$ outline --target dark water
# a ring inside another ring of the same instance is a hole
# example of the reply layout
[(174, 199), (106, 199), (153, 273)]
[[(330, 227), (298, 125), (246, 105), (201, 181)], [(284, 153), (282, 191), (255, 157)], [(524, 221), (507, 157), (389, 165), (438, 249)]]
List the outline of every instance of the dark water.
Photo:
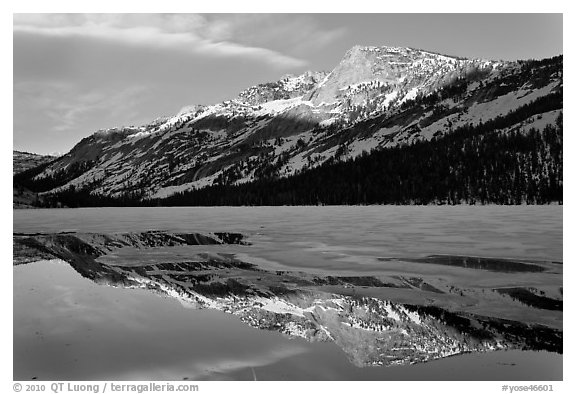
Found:
[[(312, 343), (248, 327), (233, 316), (217, 311), (188, 309), (176, 301), (142, 290), (105, 287), (82, 278), (66, 263), (38, 262), (14, 267), (14, 379), (56, 380), (61, 379), (98, 380), (166, 379), (311, 380), (562, 380), (562, 355), (548, 353), (514, 351), (464, 355), (414, 366), (357, 368), (351, 364), (344, 353), (331, 343)], [(446, 254), (562, 261), (562, 207), (338, 207), (102, 209), (14, 211), (14, 232), (58, 231), (141, 231), (151, 229), (181, 230), (202, 232), (237, 231), (248, 235), (252, 247), (230, 247), (233, 252), (246, 254), (252, 261), (264, 264), (314, 268), (324, 271), (377, 267), (378, 257), (419, 257), (430, 254)]]

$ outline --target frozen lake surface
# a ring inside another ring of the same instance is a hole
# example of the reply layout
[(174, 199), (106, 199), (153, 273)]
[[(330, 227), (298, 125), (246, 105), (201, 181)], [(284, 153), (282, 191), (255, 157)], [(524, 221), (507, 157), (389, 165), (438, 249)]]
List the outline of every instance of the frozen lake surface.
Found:
[[(363, 256), (392, 257), (420, 257), (432, 254), (438, 254), (562, 261), (562, 206), (358, 206), (332, 207), (272, 207), (126, 208), (14, 210), (14, 232), (53, 232), (62, 231), (117, 232), (156, 230), (205, 232), (230, 231), (245, 234), (254, 245), (250, 252), (257, 257), (270, 257), (274, 262), (292, 265), (316, 267), (329, 261), (331, 265), (346, 269)], [(295, 258), (294, 253), (306, 254), (307, 259)]]
[[(81, 277), (67, 264), (55, 262), (38, 262), (14, 267), (14, 379), (126, 379), (215, 379), (376, 380), (553, 380), (562, 378), (562, 356), (554, 353), (513, 351), (464, 355), (414, 366), (358, 368), (350, 364), (342, 351), (329, 343), (314, 343), (248, 327), (233, 316), (216, 311), (187, 309), (176, 301), (146, 291), (102, 286)], [(197, 246), (199, 252), (223, 251), (236, 254), (244, 260), (269, 268), (329, 273), (343, 272), (352, 273), (379, 272), (383, 264), (378, 258), (394, 257), (417, 258), (433, 254), (460, 255), (562, 262), (562, 206), (460, 206), (420, 207), (371, 206), (365, 207), (115, 208), (40, 210), (14, 210), (14, 232), (119, 232), (160, 230), (208, 233), (223, 231), (243, 233), (253, 245), (246, 247), (237, 245)]]

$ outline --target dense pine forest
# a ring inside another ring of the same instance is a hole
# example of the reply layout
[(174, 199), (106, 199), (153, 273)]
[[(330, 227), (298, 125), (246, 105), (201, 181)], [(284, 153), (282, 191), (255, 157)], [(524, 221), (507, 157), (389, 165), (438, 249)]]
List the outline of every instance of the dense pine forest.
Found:
[(546, 127), (542, 132), (532, 129), (526, 133), (515, 131), (504, 133), (497, 132), (481, 133), (483, 126), (464, 128), (447, 137), (430, 142), (418, 142), (409, 146), (392, 148), (364, 155), (349, 162), (330, 163), (290, 178), (263, 180), (247, 184), (231, 186), (215, 186), (178, 194), (163, 200), (156, 200), (154, 205), (180, 206), (225, 205), (313, 205), (370, 204), (544, 204), (562, 201), (562, 123), (560, 118), (557, 125)]
[(346, 162), (331, 162), (289, 178), (265, 179), (246, 184), (217, 186), (176, 194), (166, 199), (152, 201), (153, 205), (181, 206), (228, 205), (328, 205), (353, 204), (545, 204), (563, 201), (563, 123), (561, 114), (555, 124), (540, 130), (530, 129), (526, 132), (515, 130), (504, 130), (536, 114), (562, 108), (562, 91), (538, 99), (508, 114), (474, 126), (470, 125), (458, 128), (448, 135), (429, 141), (419, 141), (413, 144), (375, 151)]
[(219, 185), (177, 194), (165, 199), (139, 201), (140, 196), (128, 195), (118, 198), (91, 195), (88, 191), (71, 189), (45, 197), (40, 206), (169, 206), (250, 205), (336, 205), (369, 204), (535, 204), (562, 203), (563, 158), (562, 139), (563, 124), (561, 114), (555, 124), (540, 130), (530, 129), (526, 132), (502, 129), (543, 109), (548, 110), (562, 107), (562, 94), (558, 93), (523, 107), (506, 116), (475, 126), (462, 127), (441, 138), (372, 152), (345, 162), (331, 162), (289, 178), (269, 179), (238, 185)]

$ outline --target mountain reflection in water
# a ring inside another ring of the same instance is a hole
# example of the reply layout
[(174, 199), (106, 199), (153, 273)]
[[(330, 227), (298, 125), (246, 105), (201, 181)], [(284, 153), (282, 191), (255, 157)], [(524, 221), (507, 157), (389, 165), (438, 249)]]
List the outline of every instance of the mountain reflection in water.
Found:
[[(35, 222), (42, 233), (28, 232), (34, 223), (15, 219), (14, 243), (14, 376), (23, 379), (107, 378), (148, 379), (281, 379), (408, 380), (499, 379), (561, 379), (562, 349), (562, 261), (510, 257), (471, 257), (454, 248), (454, 255), (383, 253), (368, 231), (365, 244), (327, 242), (325, 238), (303, 240), (273, 227), (257, 233), (250, 227), (247, 238), (235, 231), (192, 233), (186, 231), (62, 232), (53, 220)], [(40, 212), (29, 214), (37, 218), (52, 212)], [(458, 375), (448, 373), (445, 367), (459, 370)], [(330, 233), (338, 239), (341, 230), (337, 228)], [(449, 251), (446, 246), (439, 243), (438, 251)], [(277, 240), (286, 240), (283, 251)], [(68, 264), (43, 261), (57, 259)]]

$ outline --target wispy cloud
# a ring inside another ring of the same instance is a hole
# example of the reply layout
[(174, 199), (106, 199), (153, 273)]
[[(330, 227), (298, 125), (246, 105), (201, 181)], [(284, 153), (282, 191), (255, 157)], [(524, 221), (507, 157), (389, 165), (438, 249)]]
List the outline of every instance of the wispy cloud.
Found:
[(315, 18), (309, 15), (295, 14), (220, 14), (216, 15), (208, 15), (206, 19), (205, 34), (213, 39), (230, 40), (265, 47), (278, 47), (286, 49), (291, 53), (299, 53), (308, 50), (317, 50), (343, 36), (346, 31), (344, 27), (329, 29), (324, 28), (319, 25)]
[(102, 116), (111, 119), (118, 117), (126, 119), (135, 118), (138, 114), (136, 109), (141, 98), (146, 93), (147, 87), (134, 86), (118, 90), (109, 89), (105, 90), (80, 91), (72, 85), (64, 83), (50, 82), (27, 82), (15, 84), (14, 89), (15, 100), (22, 106), (26, 107), (28, 111), (41, 115), (51, 123), (46, 128), (55, 132), (74, 132), (84, 127), (84, 123), (87, 117)]
[(234, 36), (239, 34), (238, 27), (244, 25), (233, 19), (210, 19), (201, 15), (185, 14), (20, 14), (14, 14), (14, 31), (51, 36), (77, 36), (135, 46), (157, 47), (216, 57), (241, 57), (259, 60), (280, 68), (291, 68), (304, 66), (307, 62), (297, 57), (287, 55), (276, 50), (252, 44), (247, 40), (235, 40)]
[(14, 144), (25, 150), (43, 152), (68, 149), (81, 138), (101, 128), (144, 123), (159, 116), (171, 114), (186, 104), (213, 103), (232, 97), (250, 84), (278, 79), (282, 74), (301, 72), (305, 67), (316, 68), (306, 62), (341, 37), (344, 30), (311, 15), (286, 14), (13, 14), (14, 43)]

